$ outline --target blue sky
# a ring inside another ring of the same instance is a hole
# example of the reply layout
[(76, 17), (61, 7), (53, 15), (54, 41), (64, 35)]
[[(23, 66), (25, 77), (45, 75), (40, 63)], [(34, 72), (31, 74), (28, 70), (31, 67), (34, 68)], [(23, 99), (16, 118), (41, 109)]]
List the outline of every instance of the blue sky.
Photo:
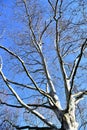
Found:
[[(25, 27), (25, 25), (22, 26), (22, 22), (17, 20), (16, 18), (15, 20), (14, 14), (16, 10), (15, 9), (15, 0), (0, 0), (1, 4), (0, 2), (0, 24), (1, 28), (0, 29), (0, 33), (2, 36), (0, 39), (0, 45), (2, 45), (6, 47), (8, 47), (12, 49), (16, 48), (15, 37), (17, 35), (17, 31), (19, 33), (23, 31), (24, 31)], [(10, 57), (9, 57), (7, 53), (3, 53), (5, 52), (0, 50), (0, 55), (2, 55), (5, 68), (4, 71), (7, 76), (13, 78), (11, 77), (15, 74), (11, 75), (11, 73), (9, 75), (9, 72), (11, 72), (14, 70), (15, 71), (14, 67), (13, 70), (8, 71), (7, 70), (8, 66), (7, 68), (6, 63), (9, 62), (4, 60), (6, 60), (6, 56), (8, 56), (10, 60)], [(47, 0), (40, 0), (42, 6), (42, 3), (44, 7), (48, 6), (45, 4), (47, 4)], [(19, 74), (16, 78), (13, 79), (18, 79), (20, 81), (22, 80), (19, 78)], [(25, 83), (26, 81), (26, 79), (22, 79), (24, 80)], [(51, 53), (50, 53), (51, 56), (53, 54)], [(48, 54), (49, 55), (49, 52), (47, 52)], [(48, 39), (49, 38), (45, 39), (48, 40)], [(63, 91), (59, 92), (62, 93), (62, 92)], [(26, 95), (26, 90), (25, 93)], [(84, 27), (83, 28), (84, 30)], [(17, 37), (18, 39), (18, 36)], [(72, 61), (72, 58), (71, 59)], [(15, 89), (15, 86), (14, 87)]]
[(0, 40), (0, 44), (6, 46), (7, 47), (11, 45), (12, 43), (11, 39), (8, 37), (9, 30), (10, 32), (14, 26), (14, 23), (12, 18), (13, 12), (13, 8), (12, 8), (14, 0), (1, 0), (0, 9), (1, 14), (0, 19), (0, 24), (1, 28), (0, 33), (2, 36), (2, 38)]

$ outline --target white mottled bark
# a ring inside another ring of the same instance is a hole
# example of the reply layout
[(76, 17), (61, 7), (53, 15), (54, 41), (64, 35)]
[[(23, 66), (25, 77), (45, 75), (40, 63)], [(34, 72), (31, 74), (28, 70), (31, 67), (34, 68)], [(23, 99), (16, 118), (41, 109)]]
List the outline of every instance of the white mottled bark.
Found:
[(61, 124), (62, 122), (62, 129), (67, 130), (78, 130), (78, 122), (77, 124), (75, 116), (76, 104), (75, 99), (72, 95), (70, 101), (69, 105), (69, 109), (66, 111), (65, 112), (63, 115), (62, 120)]

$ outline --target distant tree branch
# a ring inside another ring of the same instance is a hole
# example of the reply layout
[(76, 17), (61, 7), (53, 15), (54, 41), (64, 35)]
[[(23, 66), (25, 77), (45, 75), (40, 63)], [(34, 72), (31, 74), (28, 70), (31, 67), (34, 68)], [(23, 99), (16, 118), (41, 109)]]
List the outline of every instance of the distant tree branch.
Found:
[[(26, 104), (29, 106), (39, 108), (37, 107), (49, 108), (47, 109), (52, 109), (50, 106), (46, 105), (44, 104), (46, 103), (41, 103), (43, 104)], [(23, 108), (22, 104), (21, 106), (19, 105), (15, 105), (4, 102), (0, 100), (0, 104), (3, 105), (9, 106), (10, 107)]]
[(86, 121), (80, 125), (79, 130), (83, 128), (81, 127), (87, 126), (87, 121)]
[(54, 13), (55, 9), (53, 6), (53, 5), (50, 0), (48, 0), (48, 2), (50, 5)]
[(48, 27), (49, 27), (53, 20), (51, 18), (49, 22), (47, 25), (46, 24), (40, 35), (40, 42), (41, 40), (43, 35), (46, 31)]
[[(24, 129), (22, 130), (28, 129), (35, 130), (33, 129), (38, 130), (52, 130), (53, 127), (32, 127), (28, 125), (22, 126), (16, 125), (12, 122), (8, 120), (3, 120), (3, 121), (0, 125), (1, 126), (5, 123), (7, 123), (12, 126), (12, 127), (18, 129), (16, 130), (21, 130)], [(56, 129), (59, 130), (61, 129)]]
[(23, 0), (23, 1), (25, 8), (26, 13), (28, 20), (28, 25), (30, 29), (31, 33), (31, 37), (34, 45), (38, 52), (41, 50), (39, 50), (41, 45), (39, 45), (41, 44), (37, 42), (37, 38), (36, 38), (32, 24), (31, 16), (30, 15), (28, 11), (27, 4), (25, 1), (26, 0)]
[[(58, 8), (58, 4), (59, 0), (56, 0), (54, 7), (52, 3), (50, 0), (48, 0), (48, 2), (52, 9), (54, 14), (53, 18), (55, 19), (53, 20), (57, 20), (56, 21), (61, 18), (62, 11), (61, 11), (63, 0), (60, 0), (60, 3)], [(59, 10), (57, 9), (59, 8)]]
[[(53, 127), (32, 127), (28, 125), (23, 126), (15, 125), (14, 124), (14, 123), (8, 120), (3, 120), (3, 121), (0, 125), (1, 127), (4, 123), (8, 122), (6, 123), (10, 123), (8, 124), (12, 126), (12, 127), (17, 129), (18, 130), (23, 130), (28, 129), (35, 130), (33, 129), (38, 130), (52, 130)], [(56, 129), (59, 130), (61, 129)]]
[(29, 85), (24, 84), (20, 83), (7, 79), (8, 82), (22, 87), (30, 89), (37, 90), (36, 88)]

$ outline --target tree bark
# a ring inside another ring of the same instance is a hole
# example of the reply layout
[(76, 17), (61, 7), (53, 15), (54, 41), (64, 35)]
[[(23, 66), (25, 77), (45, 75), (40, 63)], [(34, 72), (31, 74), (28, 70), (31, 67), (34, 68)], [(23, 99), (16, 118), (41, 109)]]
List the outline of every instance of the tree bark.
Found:
[(62, 122), (61, 125), (62, 123), (61, 129), (66, 130), (78, 130), (78, 122), (77, 124), (75, 116), (76, 104), (75, 99), (72, 95), (71, 98), (69, 102), (69, 106), (68, 111), (67, 109), (63, 116), (62, 121)]

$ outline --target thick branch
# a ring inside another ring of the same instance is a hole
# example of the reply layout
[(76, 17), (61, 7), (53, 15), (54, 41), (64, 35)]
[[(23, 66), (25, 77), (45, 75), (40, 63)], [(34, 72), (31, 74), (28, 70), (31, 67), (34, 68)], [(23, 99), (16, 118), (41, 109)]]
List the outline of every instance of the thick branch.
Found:
[[(55, 88), (53, 83), (49, 72), (48, 69), (46, 62), (46, 61), (42, 52), (41, 50), (40, 53), (39, 53), (42, 60), (43, 66), (45, 73), (48, 83), (50, 91), (49, 95), (51, 96), (54, 101), (54, 103), (53, 103), (57, 108), (61, 110), (62, 108), (60, 104), (60, 102), (57, 95)], [(55, 95), (56, 95), (56, 96), (55, 97)], [(56, 97), (58, 98), (55, 98)]]
[(82, 44), (80, 53), (75, 60), (74, 63), (70, 76), (71, 85), (71, 89), (72, 89), (74, 80), (77, 72), (78, 67), (80, 63), (83, 53), (84, 50), (87, 44), (87, 38), (83, 44)]
[[(26, 15), (27, 15), (30, 29), (32, 33), (32, 37), (33, 37), (35, 43), (34, 43), (36, 48), (39, 53), (42, 60), (43, 65), (46, 76), (46, 77), (48, 81), (48, 83), (51, 89), (51, 92), (56, 93), (54, 86), (52, 82), (51, 77), (48, 71), (45, 59), (42, 53), (42, 49), (40, 44), (42, 43), (38, 43), (36, 40), (36, 38), (31, 24), (31, 20), (29, 15), (26, 3), (25, 1), (24, 3), (26, 11)], [(47, 26), (46, 26), (42, 32), (41, 37), (39, 38), (41, 38), (44, 33), (52, 21), (51, 20)], [(42, 39), (40, 39), (40, 40), (41, 40)], [(55, 101), (54, 100), (54, 102), (55, 102)]]
[(38, 112), (36, 110), (32, 110), (32, 108), (23, 102), (16, 92), (15, 91), (11, 86), (6, 79), (6, 78), (1, 70), (0, 73), (1, 75), (3, 80), (10, 90), (14, 95), (18, 101), (22, 106), (28, 110), (33, 114), (37, 116), (39, 118), (45, 123), (49, 126), (51, 127), (55, 127), (54, 124), (53, 124), (45, 119), (43, 115), (42, 115)]
[[(14, 53), (8, 49), (2, 46), (0, 46), (1, 49), (3, 49), (10, 54), (17, 58), (18, 60), (22, 65), (22, 67), (23, 67), (25, 72), (30, 80), (31, 80), (35, 87), (38, 91), (39, 92), (43, 95), (50, 99), (53, 103), (54, 105), (55, 103), (52, 97), (47, 93), (38, 87), (38, 86), (28, 71), (23, 60), (18, 56)], [(6, 78), (6, 80), (7, 80), (7, 79)]]
[(77, 103), (82, 99), (83, 99), (84, 96), (87, 95), (87, 91), (85, 91), (81, 92), (83, 91), (79, 92), (75, 94), (74, 95), (76, 103)]
[[(48, 0), (49, 3), (53, 10), (54, 14), (54, 16), (53, 17), (56, 24), (55, 30), (56, 30), (55, 46), (57, 54), (58, 57), (61, 70), (64, 82), (65, 89), (66, 99), (67, 101), (69, 98), (69, 91), (70, 89), (69, 80), (66, 79), (68, 79), (64, 65), (63, 59), (60, 53), (59, 43), (60, 41), (59, 32), (58, 28), (59, 30), (59, 20), (61, 17), (61, 10), (63, 1), (61, 0), (58, 6), (58, 2), (60, 1), (56, 0), (54, 8), (50, 0)], [(59, 9), (58, 11), (58, 7), (59, 5)], [(59, 17), (58, 15), (59, 13)]]
[(67, 76), (64, 64), (63, 58), (60, 53), (59, 42), (60, 42), (58, 28), (58, 20), (55, 20), (56, 24), (56, 39), (55, 46), (57, 54), (59, 61), (60, 67), (62, 74), (63, 79), (65, 88), (66, 99), (68, 102), (69, 97), (69, 93), (70, 87), (69, 81)]
[[(55, 89), (52, 80), (51, 80), (51, 77), (49, 73), (49, 72), (47, 67), (45, 59), (42, 53), (42, 46), (41, 46), (42, 43), (40, 43), (41, 41), (39, 41), (39, 44), (34, 33), (34, 34), (33, 27), (32, 27), (32, 22), (29, 13), (28, 13), (28, 8), (27, 8), (27, 5), (26, 2), (24, 1), (25, 9), (26, 9), (26, 14), (28, 18), (28, 22), (29, 22), (29, 28), (30, 28), (32, 35), (32, 37), (34, 39), (34, 44), (39, 54), (39, 53), (42, 60), (43, 66), (46, 76), (48, 83), (50, 87), (50, 89), (52, 93), (56, 93), (56, 90)], [(43, 30), (40, 38), (41, 38), (44, 33), (46, 30), (47, 29), (52, 21), (49, 22), (48, 25), (44, 28), (44, 30)], [(53, 97), (51, 97), (54, 103), (54, 105), (56, 105), (55, 100), (53, 100)], [(59, 101), (56, 101), (59, 102)], [(41, 39), (40, 39), (41, 40)], [(57, 96), (57, 95), (56, 95)], [(60, 104), (60, 103), (59, 103)], [(57, 107), (58, 107), (58, 106)]]
[[(49, 73), (47, 67), (45, 59), (42, 53), (41, 47), (39, 45), (36, 41), (36, 40), (33, 30), (32, 32), (33, 29), (31, 25), (30, 17), (28, 11), (27, 6), (25, 1), (24, 3), (25, 7), (27, 16), (28, 16), (29, 24), (29, 26), (31, 30), (33, 35), (31, 36), (35, 39), (35, 43), (36, 43), (38, 47), (40, 52), (39, 53), (43, 63), (43, 65), (45, 72), (48, 82), (51, 87), (51, 91), (55, 92), (55, 88), (54, 87)], [(46, 30), (50, 23), (49, 23), (43, 31), (41, 36), (41, 38), (43, 34), (45, 30)]]
[[(83, 44), (82, 44), (80, 53), (75, 60), (74, 63), (71, 73), (69, 79), (70, 83), (70, 87), (69, 98), (67, 106), (67, 111), (69, 108), (70, 100), (72, 93), (72, 92), (74, 81), (77, 71), (78, 68), (83, 55), (83, 52), (86, 47), (87, 42), (87, 38)], [(78, 93), (79, 97), (78, 95), (79, 99), (81, 99), (80, 96), (83, 97), (83, 93)], [(79, 94), (80, 94), (80, 95), (79, 96)]]

